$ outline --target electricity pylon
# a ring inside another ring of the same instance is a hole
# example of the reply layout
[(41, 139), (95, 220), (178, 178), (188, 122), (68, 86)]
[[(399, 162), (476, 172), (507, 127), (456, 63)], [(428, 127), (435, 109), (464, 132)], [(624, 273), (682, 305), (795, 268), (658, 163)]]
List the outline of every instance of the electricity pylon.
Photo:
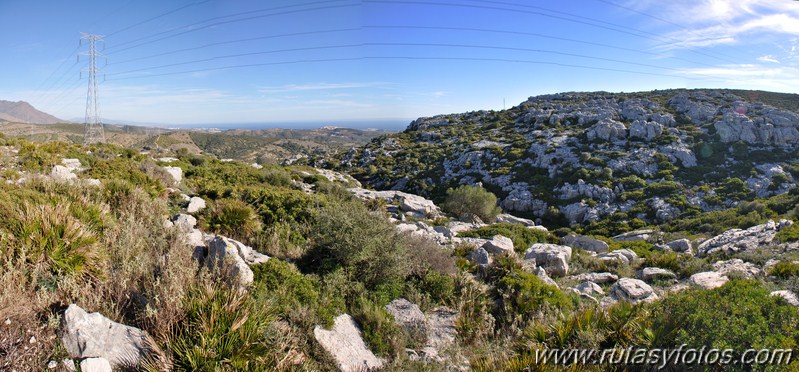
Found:
[(88, 74), (88, 84), (84, 127), (85, 126), (84, 144), (99, 143), (104, 143), (105, 139), (103, 127), (100, 116), (98, 100), (98, 92), (96, 76), (98, 71), (96, 60), (98, 56), (103, 56), (97, 51), (96, 44), (103, 41), (103, 36), (84, 33), (81, 33), (81, 40), (87, 40), (89, 44), (89, 51), (81, 54), (89, 56), (87, 72)]

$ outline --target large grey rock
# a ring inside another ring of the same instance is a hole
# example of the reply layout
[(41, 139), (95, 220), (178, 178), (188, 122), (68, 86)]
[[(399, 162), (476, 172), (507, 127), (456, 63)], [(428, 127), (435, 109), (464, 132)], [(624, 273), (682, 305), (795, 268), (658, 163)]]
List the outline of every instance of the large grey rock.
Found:
[(611, 289), (611, 293), (616, 299), (628, 301), (634, 304), (641, 302), (651, 302), (657, 300), (658, 296), (650, 286), (641, 280), (628, 278), (620, 278), (617, 282)]
[(385, 361), (375, 356), (366, 346), (361, 336), (360, 330), (355, 321), (349, 314), (343, 314), (335, 318), (334, 325), (331, 330), (326, 330), (320, 326), (314, 327), (314, 336), (317, 341), (322, 347), (326, 351), (333, 357), (339, 370), (346, 372), (361, 372), (383, 368)]
[(754, 226), (744, 230), (738, 229), (732, 229), (703, 242), (697, 247), (698, 255), (702, 256), (716, 251), (731, 252), (735, 252), (751, 250), (761, 246), (771, 244), (778, 231), (785, 227), (792, 225), (792, 221), (786, 220), (781, 220), (778, 224), (771, 219), (767, 223)]
[(513, 242), (511, 239), (501, 235), (494, 235), (489, 241), (482, 245), (482, 248), (488, 252), (495, 255), (513, 255), (515, 254)]
[(777, 296), (781, 297), (789, 304), (796, 307), (799, 307), (799, 297), (794, 293), (790, 291), (786, 290), (777, 290), (779, 291), (774, 291), (770, 293), (773, 296)]
[(553, 276), (563, 276), (567, 274), (569, 268), (568, 263), (572, 254), (572, 249), (567, 246), (543, 243), (536, 243), (531, 245), (529, 249), (525, 251), (525, 259), (532, 258), (536, 260), (537, 264), (545, 269), (547, 273)]
[(669, 248), (675, 252), (689, 254), (693, 254), (692, 246), (690, 240), (686, 239), (680, 239), (665, 243)]
[(593, 282), (588, 281), (581, 283), (574, 288), (577, 292), (591, 296), (604, 295), (605, 293), (603, 289), (597, 284)]
[(175, 226), (182, 232), (187, 233), (191, 233), (194, 229), (197, 223), (196, 218), (190, 215), (186, 214), (179, 214), (174, 217), (173, 221)]
[(618, 140), (622, 140), (626, 138), (627, 134), (627, 130), (623, 123), (622, 123), (608, 119), (600, 121), (588, 129), (586, 132), (588, 140), (600, 139), (605, 141)]
[(482, 267), (488, 267), (493, 261), (488, 252), (483, 248), (478, 248), (472, 252), (467, 255), (467, 260)]
[(77, 175), (76, 175), (68, 168), (64, 166), (60, 165), (55, 165), (52, 169), (50, 175), (51, 178), (57, 181), (72, 181), (77, 179)]
[(655, 280), (672, 279), (676, 278), (676, 274), (670, 270), (660, 268), (656, 267), (645, 267), (640, 272), (639, 278), (646, 282), (650, 282)]
[(112, 367), (110, 363), (107, 359), (103, 358), (86, 358), (79, 363), (82, 372), (112, 372)]
[(254, 274), (243, 257), (240, 254), (238, 245), (232, 243), (233, 241), (220, 236), (216, 236), (208, 242), (208, 253), (205, 259), (205, 265), (211, 270), (220, 274), (228, 279), (229, 283), (240, 290), (246, 289), (254, 280)]
[(608, 272), (604, 272), (602, 273), (585, 273), (576, 275), (571, 277), (571, 279), (581, 282), (592, 282), (600, 284), (604, 284), (616, 282), (620, 278), (616, 275)]
[(510, 214), (499, 214), (496, 218), (496, 223), (505, 223), (518, 224), (529, 227), (535, 226), (535, 223), (531, 220), (518, 217), (514, 216)]
[(401, 298), (393, 301), (386, 306), (387, 312), (391, 314), (394, 318), (395, 323), (407, 333), (413, 339), (419, 341), (426, 341), (428, 331), (427, 320), (424, 314), (420, 309), (418, 305), (412, 303), (406, 299)]
[(441, 210), (430, 200), (417, 195), (393, 190), (377, 191), (360, 188), (350, 188), (349, 191), (359, 198), (364, 200), (377, 199), (381, 199), (388, 203), (398, 203), (401, 210), (407, 212), (411, 212), (421, 218), (427, 218), (425, 217), (435, 218), (441, 215)]
[(428, 333), (428, 345), (440, 350), (441, 349), (455, 342), (457, 335), (457, 322), (459, 318), (458, 311), (447, 307), (438, 307), (433, 310), (427, 315)]
[(557, 288), (560, 288), (554, 280), (550, 278), (546, 271), (541, 267), (537, 267), (534, 272), (535, 275), (545, 283), (549, 285), (551, 285)]
[(568, 246), (585, 250), (598, 253), (607, 252), (609, 248), (607, 243), (603, 241), (589, 237), (570, 234), (565, 236), (561, 239), (561, 243)]
[(206, 208), (206, 204), (205, 200), (199, 197), (191, 197), (189, 201), (189, 203), (187, 207), (187, 212), (190, 213), (194, 213), (198, 212), (203, 209)]
[(704, 272), (697, 273), (693, 275), (689, 278), (689, 283), (704, 289), (712, 289), (720, 287), (726, 283), (729, 279), (725, 276), (714, 271)]
[(113, 366), (136, 366), (147, 351), (146, 344), (146, 334), (139, 329), (114, 322), (98, 313), (88, 313), (75, 304), (71, 304), (64, 313), (61, 328), (61, 340), (64, 347), (72, 358), (104, 358)]
[(762, 270), (752, 263), (746, 262), (740, 259), (731, 259), (724, 261), (719, 261), (713, 264), (714, 270), (720, 274), (725, 275), (735, 272), (741, 273), (748, 278), (753, 278), (762, 275)]
[(663, 131), (663, 127), (661, 124), (654, 122), (647, 122), (639, 120), (635, 120), (631, 125), (629, 130), (629, 134), (630, 138), (640, 138), (645, 140), (650, 141), (657, 137), (661, 135)]
[(638, 230), (618, 235), (613, 237), (612, 240), (617, 242), (632, 241), (647, 241), (654, 236), (655, 232), (653, 231), (655, 230), (646, 229), (642, 230)]
[(183, 173), (182, 169), (180, 167), (166, 166), (162, 168), (171, 176), (173, 180), (176, 185), (180, 183), (182, 181)]
[(618, 250), (610, 251), (597, 256), (600, 260), (609, 261), (618, 261), (625, 264), (629, 264), (634, 262), (638, 258), (637, 254), (633, 251), (628, 249), (620, 249)]

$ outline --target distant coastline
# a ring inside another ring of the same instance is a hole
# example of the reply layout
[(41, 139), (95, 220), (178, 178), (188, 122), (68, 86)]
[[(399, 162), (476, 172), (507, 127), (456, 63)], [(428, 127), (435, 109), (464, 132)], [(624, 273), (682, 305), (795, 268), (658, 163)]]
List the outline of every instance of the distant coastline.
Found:
[(249, 130), (277, 128), (288, 129), (315, 129), (327, 126), (365, 130), (367, 129), (390, 130), (404, 130), (413, 119), (396, 119), (392, 120), (376, 120), (330, 121), (275, 122), (249, 123), (218, 123), (196, 124), (164, 125), (170, 128), (176, 128), (187, 129), (192, 128), (201, 129), (216, 128), (224, 130), (233, 129), (251, 129)]

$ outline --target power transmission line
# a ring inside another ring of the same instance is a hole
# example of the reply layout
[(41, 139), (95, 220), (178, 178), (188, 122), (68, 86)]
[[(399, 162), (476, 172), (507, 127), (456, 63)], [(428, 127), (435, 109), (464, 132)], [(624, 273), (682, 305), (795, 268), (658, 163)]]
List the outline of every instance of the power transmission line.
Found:
[(588, 41), (530, 32), (491, 29), (467, 27), (428, 26), (402, 25), (369, 25), (362, 27), (366, 29), (411, 29), (434, 30), (467, 31), (489, 33), (493, 33), (517, 35), (538, 37), (583, 44), (631, 52), (658, 57), (673, 59), (709, 67), (716, 67), (713, 65), (709, 64), (673, 56), (666, 56), (661, 53), (652, 52), (638, 49), (628, 48), (607, 44)]
[(225, 45), (242, 42), (275, 38), (312, 35), (319, 34), (325, 34), (343, 32), (360, 31), (362, 28), (343, 28), (341, 29), (335, 29), (314, 31), (290, 33), (286, 34), (269, 35), (265, 36), (226, 41), (206, 44), (198, 46), (169, 51), (151, 55), (135, 58), (113, 63), (113, 65), (117, 65), (145, 59), (184, 52), (202, 49), (214, 46)]
[(381, 42), (363, 44), (367, 46), (411, 46), (434, 47), (469, 48), (513, 51), (532, 52), (582, 58), (598, 60), (617, 63), (660, 69), (676, 71), (682, 71), (679, 69), (673, 68), (641, 63), (606, 58), (579, 54), (555, 51), (551, 50), (526, 48), (477, 45), (438, 43), (403, 43)]
[(204, 21), (193, 23), (177, 29), (183, 29), (189, 26), (193, 28), (152, 40), (150, 40), (120, 49), (115, 49), (121, 46), (142, 40), (145, 40), (175, 31), (175, 29), (161, 32), (127, 42), (116, 44), (112, 51), (107, 54), (113, 54), (128, 50), (152, 43), (168, 39), (220, 25), (268, 17), (293, 14), (311, 11), (326, 10), (359, 6), (358, 4), (335, 5), (287, 11), (253, 16), (252, 14), (261, 12), (323, 3), (339, 2), (343, 0), (333, 0), (331, 1), (323, 1), (285, 6), (271, 8), (253, 12), (236, 13), (236, 16), (245, 14), (250, 15), (246, 17), (230, 20), (211, 23), (200, 27), (194, 27), (212, 20), (232, 17), (233, 15), (215, 17)]
[(498, 62), (511, 63), (546, 65), (592, 70), (618, 72), (641, 75), (668, 77), (699, 81), (713, 79), (681, 76), (677, 75), (665, 74), (621, 69), (607, 68), (592, 66), (544, 61), (503, 58), (452, 57), (431, 57), (409, 56), (365, 56), (361, 57), (317, 59), (308, 59), (234, 65), (188, 70), (136, 76), (114, 78), (107, 81), (115, 81), (157, 77), (214, 71), (244, 68), (312, 63), (341, 62), (346, 62), (372, 60), (422, 60), (455, 61)]
[(109, 37), (125, 31), (138, 26), (152, 21), (163, 17), (177, 12), (195, 5), (198, 5), (209, 2), (211, 0), (203, 0), (205, 1), (193, 2), (185, 5), (173, 10), (167, 12), (144, 20), (110, 33), (105, 36)]
[[(396, 0), (364, 0), (364, 3), (387, 3), (417, 5), (427, 5), (494, 10), (537, 15), (595, 27), (663, 43), (665, 40), (657, 36), (647, 36), (648, 32), (620, 25), (606, 26), (601, 25), (610, 23), (585, 17), (563, 12), (549, 10), (545, 8), (522, 4), (491, 1), (473, 0), (479, 2), (493, 4), (504, 4), (519, 7), (540, 9), (553, 13), (566, 14), (567, 17), (544, 13), (540, 11), (535, 11), (500, 7), (491, 5), (474, 5), (428, 1)], [(727, 62), (734, 63), (738, 62), (723, 58), (689, 47), (687, 50), (691, 52)], [(586, 19), (592, 22), (582, 21), (578, 19)]]
[(101, 54), (97, 51), (96, 44), (103, 41), (103, 37), (99, 35), (87, 34), (83, 33), (81, 37), (82, 40), (87, 40), (89, 44), (89, 50), (86, 55), (89, 57), (88, 66), (88, 84), (86, 104), (84, 144), (101, 143), (105, 143), (105, 138), (99, 110), (97, 81), (96, 76), (98, 71), (96, 61), (97, 57)]
[(213, 61), (218, 59), (235, 58), (254, 55), (279, 53), (316, 50), (349, 48), (360, 47), (364, 44), (345, 44), (343, 45), (320, 46), (297, 48), (292, 48), (276, 50), (242, 53), (229, 55), (217, 56), (203, 59), (188, 61), (148, 67), (121, 72), (107, 74), (107, 76), (113, 76), (151, 70), (197, 63)]

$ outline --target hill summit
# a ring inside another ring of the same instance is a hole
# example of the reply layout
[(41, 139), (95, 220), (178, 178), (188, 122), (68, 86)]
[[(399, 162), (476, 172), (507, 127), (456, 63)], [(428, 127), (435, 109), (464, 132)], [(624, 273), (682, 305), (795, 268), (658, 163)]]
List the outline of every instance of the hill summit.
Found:
[(11, 101), (0, 100), (0, 120), (12, 122), (22, 122), (42, 124), (52, 124), (65, 122), (65, 120), (60, 119), (51, 115), (38, 110), (27, 102), (23, 101), (19, 101), (15, 102)]
[(499, 111), (480, 111), (421, 118), (412, 122), (404, 132), (381, 137), (340, 157), (338, 167), (374, 188), (401, 190), (441, 199), (448, 189), (464, 184), (480, 184), (499, 196), (502, 209), (562, 226), (595, 222), (607, 215), (618, 221), (640, 220), (649, 223), (659, 223), (692, 216), (700, 212), (727, 209), (745, 201), (786, 192), (794, 188), (799, 171), (797, 160), (799, 145), (799, 113), (785, 108), (796, 107), (797, 96), (763, 92), (718, 90), (670, 90), (636, 93), (563, 93), (533, 97), (510, 109)]

